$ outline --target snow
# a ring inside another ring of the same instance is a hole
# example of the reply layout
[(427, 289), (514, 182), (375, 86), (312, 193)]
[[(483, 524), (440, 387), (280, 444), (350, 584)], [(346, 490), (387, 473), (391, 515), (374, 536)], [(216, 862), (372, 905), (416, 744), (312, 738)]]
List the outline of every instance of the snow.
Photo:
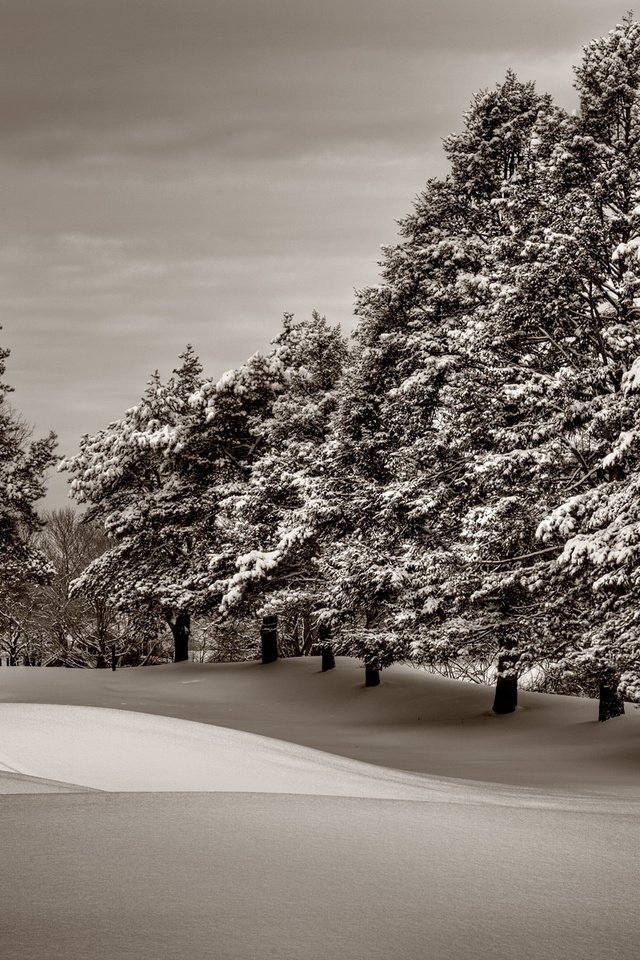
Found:
[[(149, 714), (158, 718), (185, 720), (213, 725), (289, 743), (367, 763), (432, 776), (505, 784), (556, 792), (602, 794), (617, 798), (637, 796), (640, 752), (640, 711), (630, 705), (626, 716), (602, 725), (596, 722), (597, 704), (591, 700), (521, 692), (518, 713), (498, 719), (489, 712), (494, 692), (482, 686), (450, 680), (398, 664), (383, 671), (381, 687), (365, 689), (363, 667), (354, 659), (337, 657), (337, 669), (322, 675), (318, 658), (293, 658), (264, 666), (260, 663), (198, 664), (190, 663), (109, 671), (22, 667), (0, 668), (0, 711), (10, 704), (55, 704), (105, 708), (123, 713), (123, 723), (132, 724), (132, 714)], [(0, 755), (19, 768), (21, 759), (5, 736), (0, 744)], [(138, 731), (142, 731), (141, 718), (134, 717)], [(42, 725), (38, 736), (50, 736)], [(65, 779), (52, 771), (53, 779)], [(73, 774), (74, 784), (83, 781)]]
[(360, 664), (340, 657), (336, 671), (320, 674), (318, 658), (302, 658), (270, 664), (189, 664), (111, 671), (0, 668), (0, 806), (2, 956), (25, 960), (85, 957), (94, 960), (165, 960), (215, 956), (217, 960), (386, 960), (394, 955), (407, 960), (458, 960), (472, 952), (476, 960), (517, 955), (525, 960), (597, 960), (614, 953), (619, 960), (635, 960), (640, 929), (636, 906), (637, 846), (640, 840), (639, 711), (598, 725), (595, 701), (523, 693), (519, 711), (501, 719), (490, 714), (491, 690), (397, 666), (383, 671), (381, 687), (365, 690)]
[(380, 772), (380, 768), (285, 742), (207, 724), (102, 708), (54, 705), (0, 704), (0, 724), (6, 746), (0, 753), (0, 793), (6, 770), (41, 780), (66, 781), (105, 791), (210, 791), (281, 793), (426, 800), (432, 788), (430, 780), (406, 773)]
[(634, 429), (621, 432), (612, 452), (607, 455), (603, 460), (602, 465), (604, 469), (608, 469), (624, 458), (625, 455), (634, 443), (637, 438), (637, 433)]
[(631, 392), (640, 389), (640, 358), (636, 358), (628, 371), (623, 376), (623, 389), (627, 392)]

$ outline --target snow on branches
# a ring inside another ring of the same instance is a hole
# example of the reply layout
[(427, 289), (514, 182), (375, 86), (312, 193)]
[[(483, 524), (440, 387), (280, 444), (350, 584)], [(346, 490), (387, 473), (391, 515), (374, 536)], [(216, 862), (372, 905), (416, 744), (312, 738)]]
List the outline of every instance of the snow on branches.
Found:
[[(32, 540), (41, 525), (35, 509), (36, 502), (45, 494), (45, 473), (55, 462), (54, 452), (56, 443), (55, 435), (34, 441), (30, 439), (30, 428), (12, 408), (8, 399), (12, 389), (0, 379), (0, 565), (2, 572), (0, 595), (19, 588), (26, 583), (46, 579), (50, 572), (49, 564)], [(0, 378), (4, 375), (8, 350), (0, 349)]]
[[(175, 616), (213, 607), (229, 618), (267, 612), (302, 619), (307, 639), (321, 622), (339, 632), (342, 648), (378, 668), (400, 658), (435, 666), (456, 662), (493, 664), (498, 677), (497, 711), (514, 710), (517, 675), (534, 668), (611, 690), (622, 674), (628, 691), (639, 690), (637, 628), (640, 522), (640, 25), (629, 15), (606, 36), (589, 44), (575, 75), (581, 110), (571, 117), (509, 70), (503, 82), (474, 96), (460, 132), (444, 140), (450, 175), (429, 181), (400, 226), (399, 242), (383, 247), (380, 283), (357, 292), (353, 347), (318, 314), (299, 324), (289, 314), (271, 348), (215, 380), (205, 378), (191, 350), (166, 384), (153, 377), (140, 403), (96, 436), (83, 438), (79, 454), (63, 466), (73, 474), (72, 493), (113, 538), (114, 546), (86, 571), (78, 588), (107, 587), (121, 603), (156, 605)], [(5, 488), (14, 482), (7, 467)]]

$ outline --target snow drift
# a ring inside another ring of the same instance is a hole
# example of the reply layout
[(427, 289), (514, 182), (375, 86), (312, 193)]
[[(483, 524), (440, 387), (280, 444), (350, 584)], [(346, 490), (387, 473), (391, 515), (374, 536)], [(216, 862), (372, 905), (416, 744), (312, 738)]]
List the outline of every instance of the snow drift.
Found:
[[(333, 675), (322, 676), (311, 659), (272, 665), (191, 665), (116, 672), (15, 669), (0, 671), (0, 810), (0, 898), (3, 927), (1, 956), (17, 960), (168, 960), (277, 958), (281, 960), (461, 960), (500, 960), (515, 955), (526, 960), (598, 960), (613, 953), (618, 960), (637, 960), (637, 849), (640, 838), (637, 713), (598, 726), (590, 701), (524, 695), (524, 708), (508, 719), (489, 717), (487, 690), (394, 667), (377, 690), (364, 691), (358, 665), (342, 660)], [(551, 781), (564, 762), (565, 780), (544, 784), (545, 758)], [(51, 698), (77, 704), (13, 702)]]

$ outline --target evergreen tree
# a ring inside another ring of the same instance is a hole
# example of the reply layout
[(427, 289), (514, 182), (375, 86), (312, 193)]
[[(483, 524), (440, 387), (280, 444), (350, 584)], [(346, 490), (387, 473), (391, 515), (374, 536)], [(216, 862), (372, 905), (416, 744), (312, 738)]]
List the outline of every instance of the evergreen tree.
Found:
[(556, 630), (574, 639), (556, 663), (561, 672), (597, 684), (601, 695), (600, 719), (605, 719), (624, 710), (616, 690), (621, 674), (625, 674), (627, 692), (637, 695), (638, 670), (636, 556), (639, 531), (636, 501), (638, 474), (638, 357), (640, 353), (640, 71), (640, 24), (630, 15), (610, 33), (588, 45), (575, 77), (581, 104), (580, 114), (567, 123), (562, 149), (556, 153), (553, 175), (557, 212), (547, 240), (555, 250), (565, 283), (561, 312), (569, 321), (564, 341), (565, 445), (573, 454), (574, 470), (556, 506), (538, 528), (539, 539), (559, 550), (531, 585), (544, 597)]
[[(626, 525), (624, 507), (629, 501), (624, 463), (633, 464), (635, 401), (632, 370), (638, 351), (638, 124), (639, 28), (630, 16), (608, 35), (590, 44), (576, 73), (581, 100), (580, 114), (570, 118), (552, 112), (537, 122), (535, 160), (524, 183), (518, 177), (505, 196), (504, 215), (509, 230), (495, 242), (485, 265), (493, 295), (465, 329), (467, 355), (478, 357), (473, 377), (444, 404), (442, 436), (448, 447), (459, 430), (468, 449), (479, 451), (464, 489), (471, 508), (461, 517), (462, 581), (456, 583), (457, 604), (463, 615), (461, 634), (474, 619), (502, 638), (502, 676), (495, 707), (500, 711), (515, 706), (515, 673), (537, 662), (600, 688), (602, 720), (623, 709), (615, 691), (619, 672), (632, 664), (635, 651), (629, 617), (617, 619), (634, 604), (621, 572), (625, 541), (617, 539), (616, 524)], [(602, 550), (609, 535), (612, 550)], [(463, 395), (471, 388), (473, 404)]]
[(283, 328), (269, 357), (281, 376), (280, 388), (267, 415), (254, 429), (258, 453), (244, 483), (226, 502), (219, 522), (226, 525), (228, 540), (225, 563), (233, 562), (233, 570), (219, 581), (223, 608), (229, 617), (251, 610), (263, 616), (277, 614), (284, 633), (281, 642), (294, 653), (308, 653), (317, 638), (318, 619), (323, 606), (324, 588), (320, 558), (324, 539), (318, 511), (324, 507), (318, 499), (318, 487), (322, 469), (322, 456), (347, 354), (346, 345), (338, 328), (331, 327), (315, 312), (310, 320), (294, 324), (292, 315), (285, 314)]
[[(517, 675), (546, 654), (548, 638), (538, 606), (523, 583), (523, 574), (541, 559), (535, 537), (537, 521), (553, 498), (563, 474), (553, 431), (545, 434), (544, 425), (555, 414), (543, 387), (549, 379), (549, 351), (538, 330), (539, 310), (547, 311), (546, 294), (527, 296), (524, 291), (534, 238), (544, 231), (550, 214), (547, 182), (549, 164), (565, 118), (531, 83), (522, 84), (509, 72), (503, 85), (474, 99), (463, 135), (450, 138), (445, 144), (460, 188), (467, 197), (476, 250), (475, 265), (458, 283), (459, 312), (448, 333), (458, 352), (458, 363), (442, 395), (438, 416), (438, 440), (452, 462), (458, 464), (454, 483), (445, 491), (451, 531), (448, 562), (437, 570), (447, 602), (433, 631), (436, 642), (455, 658), (489, 660), (497, 654), (497, 678), (494, 712), (509, 713), (517, 706)], [(433, 641), (429, 638), (417, 655), (431, 655)]]
[[(549, 100), (508, 72), (505, 82), (474, 97), (462, 133), (444, 142), (452, 172), (445, 181), (430, 181), (411, 215), (401, 223), (401, 243), (385, 252), (382, 286), (364, 291), (359, 297), (358, 353), (337, 427), (341, 463), (359, 494), (351, 509), (350, 534), (335, 556), (342, 566), (337, 582), (343, 604), (347, 593), (361, 617), (360, 645), (379, 663), (410, 654), (426, 663), (468, 655), (486, 656), (487, 645), (502, 634), (503, 666), (506, 648), (511, 656), (515, 634), (507, 596), (491, 596), (478, 603), (485, 561), (522, 552), (524, 540), (508, 513), (517, 496), (505, 494), (505, 479), (513, 469), (513, 437), (508, 436), (510, 389), (517, 354), (506, 367), (504, 357), (513, 348), (494, 316), (496, 301), (510, 287), (501, 258), (513, 239), (515, 215), (529, 220), (539, 168), (558, 120)], [(491, 528), (494, 543), (482, 542), (478, 531)]]
[[(57, 439), (53, 433), (41, 440), (31, 441), (29, 428), (10, 406), (8, 398), (12, 389), (0, 379), (0, 593), (5, 595), (29, 582), (40, 580), (48, 576), (49, 569), (45, 559), (34, 544), (33, 536), (41, 525), (34, 505), (45, 493), (45, 477), (47, 469), (55, 462), (54, 451)], [(4, 376), (8, 350), (0, 348), (0, 378)]]
[(223, 504), (245, 487), (252, 460), (259, 455), (261, 441), (256, 428), (268, 415), (274, 399), (282, 385), (281, 365), (277, 358), (255, 354), (242, 367), (225, 373), (219, 381), (205, 380), (198, 360), (190, 346), (165, 385), (155, 373), (140, 403), (94, 437), (83, 437), (79, 454), (62, 465), (73, 474), (71, 494), (87, 507), (87, 519), (99, 521), (114, 545), (87, 568), (75, 583), (75, 591), (109, 596), (120, 610), (160, 612), (173, 632), (175, 661), (187, 659), (192, 613), (217, 607), (222, 596), (214, 584), (230, 563), (226, 528), (222, 520)]
[(198, 566), (197, 546), (190, 525), (195, 509), (201, 517), (201, 505), (191, 466), (187, 470), (182, 450), (183, 436), (195, 415), (188, 401), (202, 383), (200, 363), (190, 347), (181, 355), (181, 363), (165, 385), (155, 373), (140, 403), (93, 437), (82, 437), (79, 454), (63, 462), (60, 467), (72, 473), (71, 495), (87, 506), (86, 520), (100, 523), (113, 545), (90, 564), (74, 582), (74, 593), (106, 597), (119, 609), (129, 611), (143, 610), (160, 612), (170, 627), (174, 638), (174, 660), (187, 660), (190, 617), (196, 603)]

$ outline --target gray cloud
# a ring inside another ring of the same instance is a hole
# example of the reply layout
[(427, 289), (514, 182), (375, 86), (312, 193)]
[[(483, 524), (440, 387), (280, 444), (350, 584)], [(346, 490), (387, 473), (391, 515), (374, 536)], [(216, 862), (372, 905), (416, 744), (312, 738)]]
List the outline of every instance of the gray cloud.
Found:
[[(367, 141), (376, 127), (381, 138), (416, 137), (415, 119), (427, 125), (431, 109), (445, 111), (449, 91), (468, 75), (465, 60), (491, 56), (500, 61), (506, 51), (515, 61), (575, 49), (576, 35), (587, 38), (606, 24), (601, 2), (543, 1), (533, 6), (510, 2), (472, 3), (413, 0), (337, 0), (316, 4), (292, 0), (258, 0), (222, 3), (209, 0), (54, 0), (5, 0), (0, 50), (0, 117), (5, 151), (21, 158), (54, 158), (72, 154), (99, 156), (184, 154), (205, 151), (232, 158), (306, 152), (319, 142)], [(491, 71), (486, 82), (500, 78)]]
[[(94, 432), (135, 402), (154, 368), (168, 373), (186, 342), (193, 342), (213, 376), (269, 344), (286, 309), (302, 316), (317, 308), (335, 322), (351, 323), (353, 289), (376, 281), (380, 244), (393, 241), (396, 224), (428, 177), (446, 170), (440, 139), (457, 128), (474, 91), (497, 81), (510, 66), (569, 105), (573, 102), (571, 64), (580, 57), (580, 45), (611, 27), (622, 10), (604, 10), (602, 0), (473, 3), (468, 0), (331, 0), (314, 4), (301, 0), (3, 0), (0, 39), (0, 175), (5, 186), (0, 232), (0, 318), (3, 342), (12, 349), (7, 378), (16, 387), (15, 402), (42, 431), (54, 427), (60, 434), (62, 452), (71, 452), (81, 432)], [(53, 481), (52, 502), (61, 502), (64, 479)]]

